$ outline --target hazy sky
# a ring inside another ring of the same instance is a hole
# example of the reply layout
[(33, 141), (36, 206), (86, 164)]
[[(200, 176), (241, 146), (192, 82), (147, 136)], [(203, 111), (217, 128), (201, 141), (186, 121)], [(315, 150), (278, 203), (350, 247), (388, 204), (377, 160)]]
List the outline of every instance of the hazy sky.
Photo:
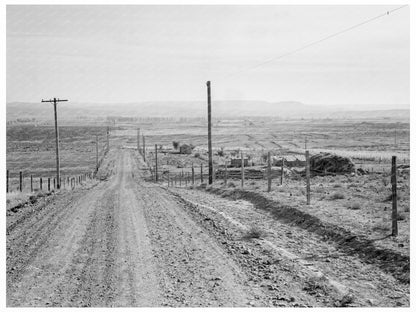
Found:
[(262, 100), (273, 101), (294, 100), (316, 105), (362, 105), (375, 108), (380, 105), (401, 108), (409, 106), (409, 7), (404, 8), (387, 16), (294, 54), (249, 71), (244, 69), (381, 14), (398, 6), (141, 6), (7, 6), (7, 101), (39, 101), (43, 98), (58, 97), (80, 102), (134, 102), (152, 100), (206, 100), (206, 80), (212, 80), (212, 100)]

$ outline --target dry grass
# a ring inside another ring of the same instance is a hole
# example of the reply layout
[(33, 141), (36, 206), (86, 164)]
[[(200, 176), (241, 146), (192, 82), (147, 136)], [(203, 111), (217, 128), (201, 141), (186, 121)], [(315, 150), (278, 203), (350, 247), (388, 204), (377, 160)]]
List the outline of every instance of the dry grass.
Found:
[(257, 227), (253, 226), (254, 227), (251, 227), (243, 237), (243, 238), (248, 239), (258, 239), (265, 236), (265, 235), (264, 231)]
[(372, 230), (380, 232), (387, 232), (391, 230), (391, 225), (385, 222), (380, 222), (376, 224), (372, 227)]
[(227, 186), (231, 188), (235, 188), (236, 186), (234, 182), (230, 181), (230, 183), (229, 181)]

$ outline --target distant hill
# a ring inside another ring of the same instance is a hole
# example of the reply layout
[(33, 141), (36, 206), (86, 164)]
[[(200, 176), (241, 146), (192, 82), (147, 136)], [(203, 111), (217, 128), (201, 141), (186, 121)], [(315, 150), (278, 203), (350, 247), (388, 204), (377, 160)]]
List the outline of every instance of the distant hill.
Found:
[[(266, 116), (277, 116), (285, 118), (308, 118), (312, 117), (317, 118), (379, 118), (386, 117), (409, 118), (410, 114), (409, 110), (388, 110), (366, 111), (348, 111), (335, 107), (313, 106), (294, 101), (271, 102), (261, 101), (212, 101), (212, 108), (213, 117)], [(159, 101), (157, 102), (121, 103), (110, 103), (106, 104), (90, 103), (63, 102), (58, 104), (58, 114), (60, 119), (71, 119), (79, 117), (91, 117), (89, 118), (111, 116), (144, 117), (150, 116), (155, 117), (206, 117), (207, 111), (207, 105), (205, 101)], [(18, 118), (35, 118), (40, 120), (53, 118), (53, 113), (52, 104), (48, 103), (34, 103), (12, 102), (7, 104), (7, 120), (14, 120)]]

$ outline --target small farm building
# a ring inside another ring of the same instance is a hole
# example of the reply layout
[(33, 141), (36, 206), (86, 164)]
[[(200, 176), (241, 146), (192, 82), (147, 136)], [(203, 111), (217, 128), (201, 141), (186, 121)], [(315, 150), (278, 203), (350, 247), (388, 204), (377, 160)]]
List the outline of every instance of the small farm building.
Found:
[[(242, 159), (240, 158), (232, 158), (231, 160), (230, 167), (234, 167), (236, 168), (241, 167), (242, 161)], [(244, 158), (244, 166), (247, 167), (248, 165), (248, 158)]]

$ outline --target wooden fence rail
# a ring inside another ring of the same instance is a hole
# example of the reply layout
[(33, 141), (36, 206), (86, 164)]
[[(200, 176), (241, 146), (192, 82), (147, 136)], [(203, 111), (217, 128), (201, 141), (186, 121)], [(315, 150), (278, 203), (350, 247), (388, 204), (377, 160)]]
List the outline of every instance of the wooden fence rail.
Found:
[[(17, 178), (12, 178), (10, 170), (6, 170), (6, 193), (9, 193), (13, 191), (24, 192), (29, 192), (31, 193), (44, 190), (44, 179), (47, 179), (47, 191), (57, 190), (58, 185), (56, 177), (42, 177), (36, 178), (33, 174), (25, 175), (23, 171), (19, 171)], [(60, 183), (61, 189), (65, 189), (68, 187), (73, 187), (76, 185), (81, 185), (85, 183), (88, 179), (93, 179), (94, 175), (90, 172), (86, 173), (82, 173), (78, 175), (74, 176), (60, 177)]]

